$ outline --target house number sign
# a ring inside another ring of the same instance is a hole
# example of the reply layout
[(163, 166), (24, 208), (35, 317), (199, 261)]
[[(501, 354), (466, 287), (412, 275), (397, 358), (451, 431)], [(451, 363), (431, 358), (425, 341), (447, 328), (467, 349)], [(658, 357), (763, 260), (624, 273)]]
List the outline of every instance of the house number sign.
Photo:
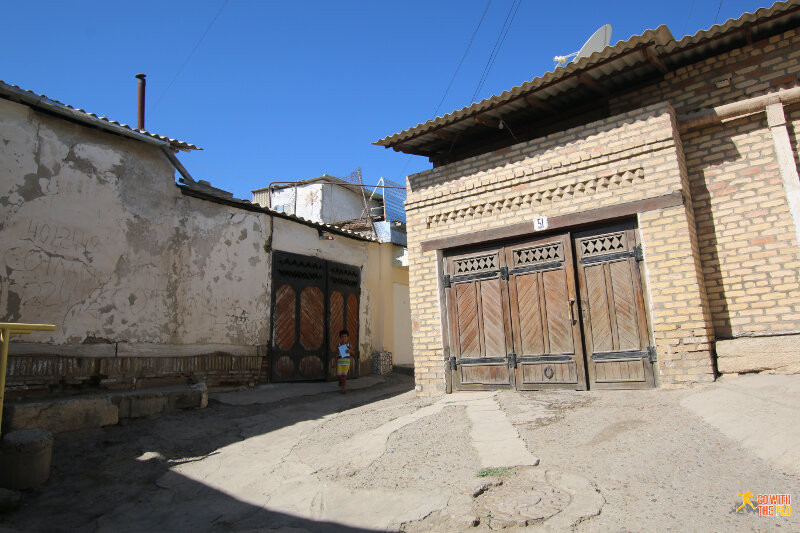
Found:
[(545, 231), (548, 227), (548, 220), (547, 216), (539, 215), (534, 218), (533, 223), (534, 227), (534, 231)]

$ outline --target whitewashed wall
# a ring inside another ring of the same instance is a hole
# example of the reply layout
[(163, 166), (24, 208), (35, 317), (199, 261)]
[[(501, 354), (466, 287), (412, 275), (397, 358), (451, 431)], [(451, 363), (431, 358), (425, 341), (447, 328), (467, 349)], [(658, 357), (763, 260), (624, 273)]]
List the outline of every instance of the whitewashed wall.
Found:
[(208, 351), (209, 346), (225, 346), (227, 351), (253, 353), (256, 345), (269, 343), (270, 266), (265, 244), (270, 232), (270, 217), (183, 196), (174, 183), (174, 169), (158, 147), (92, 129), (35, 112), (28, 107), (0, 99), (0, 320), (51, 323), (57, 326), (54, 333), (38, 333), (25, 337), (25, 341), (89, 347), (86, 343), (123, 343), (131, 351), (153, 352), (166, 345), (197, 346), (199, 351)]

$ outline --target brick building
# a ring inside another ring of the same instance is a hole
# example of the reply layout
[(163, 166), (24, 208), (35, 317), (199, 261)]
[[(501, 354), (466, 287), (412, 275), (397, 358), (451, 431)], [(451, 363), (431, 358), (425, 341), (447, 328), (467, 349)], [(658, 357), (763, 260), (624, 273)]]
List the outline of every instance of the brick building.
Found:
[(628, 388), (671, 387), (714, 380), (719, 373), (800, 372), (800, 356), (793, 347), (800, 338), (800, 184), (797, 171), (800, 118), (800, 3), (785, 1), (676, 41), (666, 26), (647, 31), (490, 98), (380, 140), (375, 143), (402, 152), (430, 157), (434, 168), (408, 177), (407, 220), (414, 350), (418, 392), (426, 396), (456, 389)]

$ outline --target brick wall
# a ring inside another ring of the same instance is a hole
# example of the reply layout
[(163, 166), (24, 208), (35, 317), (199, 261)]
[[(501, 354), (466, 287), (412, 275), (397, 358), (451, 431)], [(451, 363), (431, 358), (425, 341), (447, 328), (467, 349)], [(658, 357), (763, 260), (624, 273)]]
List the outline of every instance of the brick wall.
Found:
[(52, 355), (29, 355), (9, 356), (6, 386), (7, 397), (11, 399), (56, 393), (77, 392), (89, 389), (111, 389), (122, 390), (187, 383), (204, 382), (210, 388), (234, 385), (239, 386), (266, 380), (267, 375), (261, 370), (263, 356), (239, 356), (217, 353), (203, 355), (180, 357), (83, 357)]
[[(421, 241), (501, 227), (540, 215), (555, 216), (576, 213), (593, 208), (615, 205), (687, 189), (688, 177), (672, 108), (666, 103), (659, 103), (576, 128), (410, 176), (407, 206), (412, 323), (418, 389), (423, 396), (444, 392), (445, 374), (435, 252), (421, 253)], [(643, 280), (651, 296), (651, 316), (657, 349), (664, 362), (660, 364), (660, 381), (666, 385), (714, 379), (709, 345), (713, 341), (700, 262), (685, 259), (697, 256), (697, 241), (694, 229), (694, 214), (690, 204), (647, 214), (638, 218), (650, 274)], [(676, 326), (688, 317), (692, 319), (686, 328)]]
[[(800, 329), (800, 257), (795, 230), (775, 156), (773, 141), (766, 123), (765, 113), (761, 112), (752, 116), (686, 132), (681, 135), (685, 152), (702, 264), (716, 336), (726, 339), (744, 334), (795, 331)], [(662, 82), (611, 101), (611, 112), (620, 112), (659, 101), (669, 101), (679, 114), (738, 101), (800, 85), (800, 31), (793, 29), (782, 34), (719, 55), (666, 74)], [(796, 158), (800, 149), (796, 133), (800, 124), (800, 105), (785, 109)]]

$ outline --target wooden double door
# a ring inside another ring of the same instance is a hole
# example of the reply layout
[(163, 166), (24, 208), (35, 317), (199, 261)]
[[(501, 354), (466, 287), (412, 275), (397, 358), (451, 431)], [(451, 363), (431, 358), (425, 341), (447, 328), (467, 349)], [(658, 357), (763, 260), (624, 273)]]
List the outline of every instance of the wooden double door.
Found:
[(606, 388), (619, 389), (653, 387), (654, 350), (650, 347), (639, 268), (641, 249), (636, 245), (634, 228), (631, 222), (597, 230), (547, 236), (446, 256), (444, 284), (449, 328), (450, 370), (455, 390), (475, 390), (514, 388), (521, 390)]
[(358, 352), (360, 280), (360, 268), (312, 257), (285, 252), (274, 251), (273, 259), (272, 339), (270, 369), (270, 381), (293, 381), (326, 379), (335, 376), (336, 350), (339, 340), (339, 332), (343, 329), (348, 330), (350, 343), (354, 351), (351, 362), (349, 377), (357, 377), (359, 356)]

